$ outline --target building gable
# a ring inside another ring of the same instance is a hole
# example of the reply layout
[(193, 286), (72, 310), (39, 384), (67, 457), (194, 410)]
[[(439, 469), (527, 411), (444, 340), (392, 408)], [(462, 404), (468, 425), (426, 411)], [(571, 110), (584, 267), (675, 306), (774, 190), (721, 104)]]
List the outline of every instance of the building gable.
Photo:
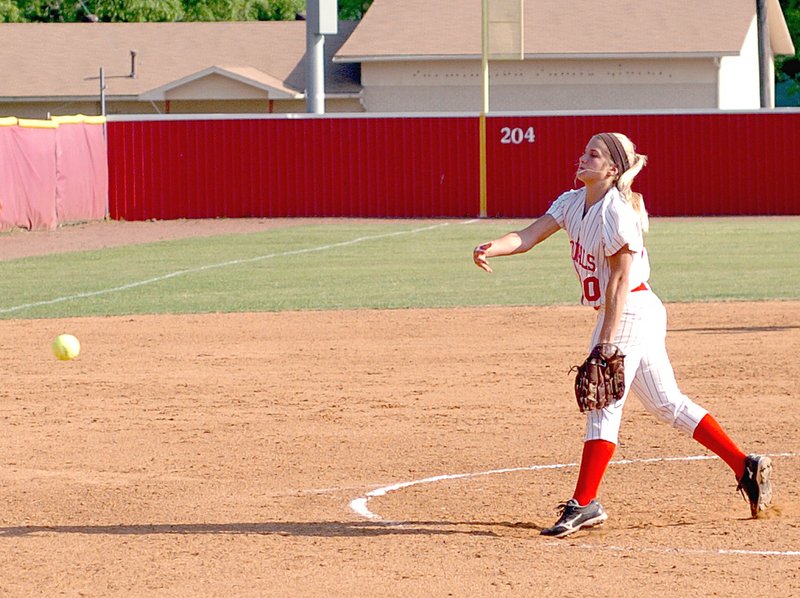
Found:
[(213, 66), (141, 94), (140, 99), (147, 100), (183, 99), (190, 100), (273, 99), (299, 99), (303, 97), (302, 91), (289, 89), (280, 80), (259, 70), (246, 67), (225, 67)]

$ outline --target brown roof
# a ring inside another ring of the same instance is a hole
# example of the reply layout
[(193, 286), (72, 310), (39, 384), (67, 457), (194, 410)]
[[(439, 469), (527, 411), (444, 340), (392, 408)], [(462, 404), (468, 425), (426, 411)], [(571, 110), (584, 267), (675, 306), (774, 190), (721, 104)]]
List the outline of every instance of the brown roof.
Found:
[[(524, 49), (527, 57), (543, 57), (661, 55), (736, 55), (741, 50), (747, 31), (754, 19), (756, 3), (752, 0), (524, 0)], [(481, 55), (481, 0), (375, 0), (356, 30), (337, 53), (335, 60), (343, 62), (442, 57), (474, 58)], [(768, 0), (772, 42), (775, 53), (794, 53), (788, 31), (777, 0)]]
[[(133, 97), (172, 87), (180, 80), (191, 81), (207, 71), (221, 74), (266, 89), (276, 89), (276, 97), (288, 97), (304, 93), (305, 83), (303, 60), (306, 48), (305, 21), (246, 22), (132, 23), (0, 24), (0, 95), (6, 98), (71, 97), (96, 97), (99, 92), (98, 74), (101, 66), (105, 71), (108, 97), (123, 96)], [(357, 66), (351, 65), (335, 65), (329, 60), (356, 26), (354, 22), (340, 22), (338, 35), (325, 37), (326, 60), (326, 93), (357, 93), (360, 89)], [(131, 71), (130, 50), (136, 50), (136, 78), (126, 77)]]

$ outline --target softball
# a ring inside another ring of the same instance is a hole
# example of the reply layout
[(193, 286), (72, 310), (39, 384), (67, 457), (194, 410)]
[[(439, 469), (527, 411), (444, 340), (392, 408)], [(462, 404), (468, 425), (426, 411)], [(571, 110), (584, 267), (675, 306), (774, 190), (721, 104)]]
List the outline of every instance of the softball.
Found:
[(78, 356), (80, 352), (80, 342), (75, 336), (68, 334), (62, 334), (55, 339), (52, 345), (53, 354), (60, 360), (71, 360)]

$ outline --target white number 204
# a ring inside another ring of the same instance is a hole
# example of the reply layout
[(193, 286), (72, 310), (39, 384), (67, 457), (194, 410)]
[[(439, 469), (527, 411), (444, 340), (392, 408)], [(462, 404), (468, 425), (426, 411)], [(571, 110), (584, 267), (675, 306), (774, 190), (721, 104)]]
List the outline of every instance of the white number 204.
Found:
[(533, 126), (530, 126), (524, 130), (519, 127), (501, 127), (501, 143), (506, 144), (520, 144), (524, 142), (533, 143), (535, 140), (535, 134)]

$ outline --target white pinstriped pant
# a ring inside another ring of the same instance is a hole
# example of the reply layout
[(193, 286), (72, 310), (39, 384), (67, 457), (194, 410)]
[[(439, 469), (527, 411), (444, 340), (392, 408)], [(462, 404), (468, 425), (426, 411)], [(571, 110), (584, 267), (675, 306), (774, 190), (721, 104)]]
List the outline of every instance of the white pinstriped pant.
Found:
[[(617, 444), (623, 409), (630, 391), (633, 390), (647, 410), (661, 420), (691, 436), (699, 423), (708, 412), (686, 396), (679, 390), (666, 349), (666, 311), (660, 299), (651, 291), (630, 292), (614, 340), (625, 355), (626, 393), (620, 401), (602, 410), (587, 412), (585, 440), (595, 440), (600, 439)], [(589, 350), (596, 345), (604, 318), (604, 309), (600, 309)]]

